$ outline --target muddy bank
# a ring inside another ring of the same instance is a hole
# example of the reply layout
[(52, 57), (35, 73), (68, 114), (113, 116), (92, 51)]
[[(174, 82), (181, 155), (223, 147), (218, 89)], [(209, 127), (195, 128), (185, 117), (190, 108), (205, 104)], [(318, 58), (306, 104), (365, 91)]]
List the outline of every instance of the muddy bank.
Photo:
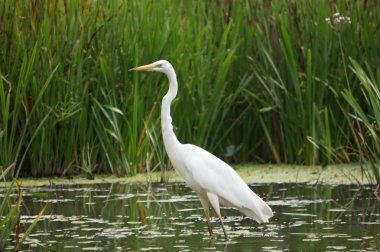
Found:
[[(283, 165), (242, 165), (236, 166), (237, 171), (244, 180), (248, 183), (296, 183), (319, 184), (371, 184), (375, 182), (371, 172), (369, 170), (363, 169), (358, 165), (350, 164), (346, 165), (318, 166), (305, 166)], [(88, 179), (79, 176), (70, 179), (54, 177), (55, 178), (20, 178), (22, 185), (27, 186), (65, 185), (70, 184), (78, 184), (111, 183), (119, 182), (132, 183), (159, 182), (163, 181), (159, 172), (148, 174), (140, 174), (130, 177), (118, 177), (111, 175), (99, 175), (92, 179)], [(164, 176), (164, 181), (169, 182), (181, 182), (184, 180), (173, 171), (167, 171)], [(6, 183), (1, 182), (0, 186), (4, 187)]]

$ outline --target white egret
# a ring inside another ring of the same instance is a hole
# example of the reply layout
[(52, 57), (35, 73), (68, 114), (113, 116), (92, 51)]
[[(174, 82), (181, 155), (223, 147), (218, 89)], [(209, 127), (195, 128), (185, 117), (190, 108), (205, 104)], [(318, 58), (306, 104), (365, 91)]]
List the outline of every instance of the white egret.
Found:
[(181, 144), (178, 140), (173, 130), (172, 121), (170, 110), (171, 103), (177, 94), (178, 85), (175, 71), (171, 64), (165, 60), (160, 60), (151, 64), (133, 68), (129, 71), (155, 71), (165, 73), (169, 80), (169, 90), (162, 100), (161, 119), (162, 132), (165, 149), (174, 168), (184, 179), (187, 185), (196, 192), (199, 197), (204, 210), (210, 236), (214, 235), (213, 234), (210, 218), (208, 201), (212, 205), (220, 221), (226, 241), (228, 238), (227, 233), (223, 223), (222, 217), (220, 212), (219, 203), (233, 207), (259, 223), (268, 222), (268, 219), (273, 216), (271, 208), (257, 195), (253, 192), (233, 168), (217, 157), (203, 149), (197, 146), (190, 144)]

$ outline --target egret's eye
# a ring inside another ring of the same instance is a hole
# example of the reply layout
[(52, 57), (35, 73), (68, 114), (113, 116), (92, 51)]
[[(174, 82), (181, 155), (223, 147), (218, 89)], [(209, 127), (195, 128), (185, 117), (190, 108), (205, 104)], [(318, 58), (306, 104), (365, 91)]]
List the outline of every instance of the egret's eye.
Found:
[(162, 64), (157, 64), (159, 65), (155, 66), (161, 68), (162, 66)]

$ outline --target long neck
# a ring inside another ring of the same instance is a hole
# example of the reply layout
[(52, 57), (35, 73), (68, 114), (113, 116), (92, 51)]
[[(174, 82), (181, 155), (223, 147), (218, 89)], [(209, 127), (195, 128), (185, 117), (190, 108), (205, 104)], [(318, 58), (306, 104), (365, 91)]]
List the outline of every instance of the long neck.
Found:
[(167, 73), (167, 76), (169, 80), (169, 89), (167, 93), (164, 97), (162, 101), (161, 117), (161, 121), (162, 133), (165, 147), (170, 157), (173, 149), (174, 151), (180, 143), (177, 138), (173, 130), (172, 119), (170, 113), (170, 107), (171, 103), (176, 96), (178, 87), (176, 76), (174, 70)]

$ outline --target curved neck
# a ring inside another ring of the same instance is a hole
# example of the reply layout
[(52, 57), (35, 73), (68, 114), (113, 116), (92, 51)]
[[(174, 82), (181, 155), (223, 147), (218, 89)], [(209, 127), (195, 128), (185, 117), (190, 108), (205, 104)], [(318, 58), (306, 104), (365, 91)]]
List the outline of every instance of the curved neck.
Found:
[(172, 119), (170, 115), (170, 107), (171, 103), (177, 95), (178, 86), (175, 72), (174, 70), (167, 73), (166, 74), (169, 80), (169, 89), (167, 93), (164, 97), (162, 101), (161, 117), (161, 121), (162, 133), (165, 147), (170, 157), (170, 150), (175, 150), (180, 143), (174, 133), (172, 124)]

